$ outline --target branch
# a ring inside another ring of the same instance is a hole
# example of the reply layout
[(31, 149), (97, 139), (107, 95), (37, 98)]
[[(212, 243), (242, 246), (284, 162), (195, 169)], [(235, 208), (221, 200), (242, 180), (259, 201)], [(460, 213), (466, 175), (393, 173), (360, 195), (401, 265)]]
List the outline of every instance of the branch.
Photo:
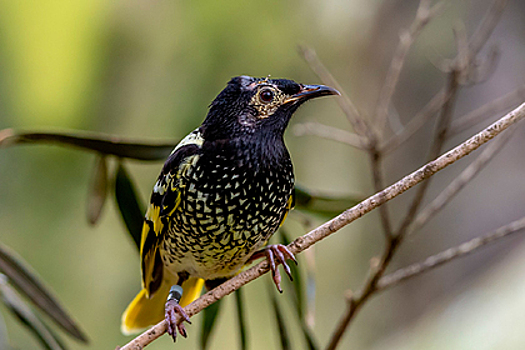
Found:
[(480, 25), (472, 36), (469, 44), (469, 48), (471, 52), (475, 55), (481, 50), (488, 40), (499, 21), (504, 10), (507, 4), (508, 0), (494, 0), (493, 4), (487, 11), (485, 16), (482, 20)]
[[(371, 274), (359, 295), (350, 297), (347, 310), (338, 324), (331, 338), (327, 350), (334, 350), (337, 346), (351, 321), (364, 304), (377, 290), (377, 284), (382, 276), (400, 244), (405, 236), (410, 223), (409, 221), (406, 226), (402, 225), (397, 234), (391, 237), (388, 241), (382, 256), (372, 268)], [(516, 112), (522, 116), (525, 112), (525, 103), (519, 107), (476, 135), (455, 148), (429, 163), (408, 177), (410, 177), (422, 170), (424, 175), (426, 171), (433, 172), (429, 176), (458, 159), (469, 153), (480, 146), (480, 142), (484, 143), (489, 140), (481, 141), (497, 130), (498, 135), (502, 130), (500, 129), (501, 123)], [(424, 182), (423, 187), (428, 183)], [(421, 187), (418, 192), (421, 194)], [(433, 167), (438, 167), (437, 171)], [(471, 150), (466, 150), (475, 147)]]
[(0, 130), (0, 148), (13, 146), (19, 144), (46, 143), (57, 144), (73, 146), (85, 150), (95, 151), (101, 154), (112, 155), (121, 158), (126, 158), (145, 161), (155, 161), (164, 160), (171, 152), (178, 141), (175, 140), (161, 143), (157, 142), (148, 143), (131, 141), (118, 136), (99, 133), (71, 130), (52, 132), (47, 131), (43, 132), (30, 132), (16, 131), (12, 129)]
[(406, 124), (403, 130), (386, 141), (380, 147), (380, 151), (386, 155), (396, 149), (424, 125), (440, 110), (449, 98), (446, 94), (444, 87)]
[(416, 39), (429, 21), (443, 9), (444, 2), (439, 3), (430, 8), (430, 0), (420, 0), (414, 21), (409, 28), (401, 32), (399, 42), (392, 59), (390, 67), (385, 79), (383, 86), (380, 92), (378, 103), (375, 114), (375, 118), (377, 125), (379, 131), (383, 130), (388, 114), (388, 110), (396, 87), (409, 50)]
[[(458, 76), (461, 75), (461, 71), (453, 70), (449, 75), (449, 81), (446, 90), (446, 95), (451, 96), (444, 104), (437, 124), (435, 137), (430, 150), (429, 159), (433, 159), (439, 155), (446, 140), (448, 129), (450, 125), (456, 98), (456, 95), (459, 88)], [(396, 234), (402, 239), (411, 223), (412, 223), (425, 195), (430, 183), (428, 180), (418, 188), (405, 217)]]
[[(379, 151), (376, 143), (372, 143), (369, 155), (372, 174), (373, 185), (376, 192), (380, 191), (384, 186), (384, 177), (381, 165), (382, 153)], [(389, 215), (388, 207), (386, 204), (379, 207), (379, 213), (384, 235), (387, 239), (391, 239), (393, 234), (392, 224)]]
[(407, 234), (410, 234), (418, 230), (423, 226), (436, 214), (467, 184), (482, 170), (484, 166), (488, 164), (493, 158), (503, 147), (511, 137), (515, 128), (511, 126), (511, 128), (488, 146), (483, 151), (465, 170), (451, 182), (449, 184), (445, 189), (441, 191), (439, 195), (419, 213), (408, 229)]
[[(477, 72), (478, 65), (475, 60), (477, 55), (486, 42), (490, 34), (493, 30), (506, 4), (507, 0), (494, 0), (493, 4), (470, 42), (467, 44), (467, 37), (464, 29), (461, 25), (455, 28), (455, 36), (458, 55), (448, 63), (449, 78), (445, 93), (446, 98), (443, 104), (437, 124), (436, 132), (428, 159), (433, 159), (439, 155), (446, 139), (458, 90), (461, 84), (465, 84), (470, 81), (477, 82), (473, 77)], [(327, 350), (334, 350), (338, 345), (351, 321), (364, 304), (377, 290), (377, 284), (403, 241), (417, 213), (430, 182), (426, 181), (418, 188), (407, 213), (396, 233), (387, 238), (386, 246), (381, 257), (375, 260), (370, 272), (370, 275), (360, 293), (356, 296), (350, 296), (348, 303), (348, 308), (339, 322), (331, 338)], [(380, 131), (388, 114), (384, 108), (383, 113), (379, 112), (378, 122), (382, 122)], [(428, 2), (420, 1), (420, 7), (428, 6)]]
[[(340, 98), (337, 98), (336, 100), (344, 114), (345, 114), (350, 123), (357, 134), (365, 137), (369, 140), (375, 137), (373, 134), (371, 129), (364, 118), (359, 112), (348, 96), (344, 91), (341, 86), (324, 66), (319, 59), (315, 51), (307, 46), (300, 46), (299, 50), (305, 60), (313, 71), (321, 80), (325, 84), (336, 88), (341, 94)], [(361, 148), (366, 148), (367, 144), (363, 144)]]
[[(403, 67), (409, 50), (414, 42), (425, 26), (443, 7), (443, 1), (430, 8), (430, 0), (420, 0), (415, 18), (409, 29), (403, 31), (400, 35), (400, 39), (380, 93), (377, 106), (374, 117), (376, 122), (377, 133), (371, 132), (369, 138), (369, 154), (373, 181), (374, 191), (380, 191), (384, 185), (384, 177), (381, 165), (383, 154), (379, 142), (378, 135), (382, 135), (387, 119), (389, 115), (388, 110)], [(387, 205), (379, 208), (380, 218), (384, 233), (387, 238), (391, 238), (393, 234), (392, 224), (390, 218)]]
[(293, 130), (295, 135), (298, 136), (313, 135), (330, 140), (340, 142), (361, 150), (366, 149), (362, 146), (368, 144), (365, 138), (356, 134), (337, 128), (325, 125), (315, 122), (307, 122), (305, 123), (300, 123), (295, 125)]
[(524, 217), (483, 236), (475, 238), (471, 240), (431, 256), (422, 261), (400, 269), (388, 275), (383, 277), (378, 281), (376, 290), (379, 291), (395, 286), (401, 282), (459, 258), (470, 254), (488, 244), (525, 229), (525, 217)]
[(500, 112), (517, 104), (521, 100), (525, 99), (525, 85), (523, 85), (505, 95), (493, 100), (457, 119), (452, 122), (448, 137), (451, 137), (470, 128), (489, 116), (500, 113)]
[[(294, 240), (288, 247), (292, 253), (298, 254), (318, 242), (388, 201), (394, 198), (458, 160), (469, 154), (493, 138), (518, 121), (525, 118), (525, 102), (523, 104), (471, 138), (410, 174), (380, 192), (373, 195), (359, 204), (351, 208), (306, 234)], [(191, 317), (213, 303), (264, 274), (268, 271), (268, 264), (265, 260), (244, 271), (205, 294), (185, 308), (185, 312)], [(166, 321), (162, 321), (127, 344), (121, 350), (141, 349), (162, 335), (166, 330)]]

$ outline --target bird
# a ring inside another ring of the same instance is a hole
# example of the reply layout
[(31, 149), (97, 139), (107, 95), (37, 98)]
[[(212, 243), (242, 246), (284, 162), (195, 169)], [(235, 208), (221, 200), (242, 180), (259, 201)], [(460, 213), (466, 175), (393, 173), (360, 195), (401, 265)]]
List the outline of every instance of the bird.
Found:
[[(197, 298), (205, 285), (207, 289), (213, 288), (238, 273), (245, 265), (259, 258), (267, 258), (274, 282), (278, 290), (282, 292), (278, 264), (282, 265), (287, 275), (293, 278), (286, 260), (296, 261), (294, 255), (283, 245), (265, 245), (282, 224), (294, 204), (294, 173), (291, 158), (284, 141), (284, 133), (293, 114), (306, 101), (326, 95), (339, 95), (339, 91), (324, 85), (303, 85), (287, 79), (256, 78), (247, 76), (238, 76), (231, 79), (210, 105), (208, 112), (201, 125), (182, 139), (169, 155), (153, 188), (149, 206), (145, 215), (141, 238), (140, 251), (142, 289), (129, 305), (122, 316), (121, 329), (124, 334), (132, 334), (166, 319), (168, 325), (167, 331), (176, 341), (177, 331), (186, 338), (187, 334), (183, 321), (191, 323), (183, 308)], [(177, 322), (177, 314), (181, 316), (181, 321)]]

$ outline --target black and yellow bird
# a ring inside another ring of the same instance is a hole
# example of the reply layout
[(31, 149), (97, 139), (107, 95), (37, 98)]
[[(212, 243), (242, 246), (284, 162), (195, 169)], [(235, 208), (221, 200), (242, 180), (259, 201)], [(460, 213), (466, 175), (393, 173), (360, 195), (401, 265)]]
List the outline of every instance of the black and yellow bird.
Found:
[(280, 277), (277, 265), (282, 264), (287, 274), (291, 277), (286, 259), (296, 260), (284, 245), (264, 245), (283, 222), (294, 203), (294, 176), (292, 163), (283, 138), (284, 132), (293, 114), (302, 103), (315, 97), (340, 94), (334, 89), (321, 85), (302, 85), (290, 80), (240, 76), (232, 79), (212, 103), (203, 124), (187, 136), (177, 145), (168, 158), (153, 189), (142, 232), (141, 251), (142, 290), (129, 305), (122, 317), (122, 331), (128, 335), (167, 318), (169, 334), (175, 338), (177, 329), (182, 335), (186, 334), (183, 324), (175, 324), (175, 314), (180, 314), (184, 320), (189, 320), (182, 308), (198, 297), (206, 280), (206, 287), (211, 287), (233, 276), (247, 263), (261, 257), (268, 257), (275, 284), (280, 291)]

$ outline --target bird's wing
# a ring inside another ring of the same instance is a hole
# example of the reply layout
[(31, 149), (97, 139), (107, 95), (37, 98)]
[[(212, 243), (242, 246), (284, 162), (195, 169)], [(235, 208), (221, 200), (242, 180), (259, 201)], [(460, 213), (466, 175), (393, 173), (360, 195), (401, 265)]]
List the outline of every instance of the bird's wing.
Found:
[(151, 196), (150, 205), (146, 213), (142, 232), (140, 253), (141, 259), (142, 283), (146, 293), (147, 297), (151, 297), (160, 286), (163, 275), (163, 263), (160, 254), (160, 245), (165, 230), (169, 225), (169, 218), (177, 208), (181, 200), (181, 179), (188, 168), (198, 160), (200, 148), (202, 144), (202, 140), (197, 130), (185, 138), (174, 150), (164, 165), (163, 169), (155, 185)]
[(279, 227), (283, 225), (284, 222), (288, 215), (289, 211), (293, 209), (295, 206), (295, 188), (293, 188), (292, 193), (289, 198), (288, 200), (286, 209), (282, 219), (279, 225)]

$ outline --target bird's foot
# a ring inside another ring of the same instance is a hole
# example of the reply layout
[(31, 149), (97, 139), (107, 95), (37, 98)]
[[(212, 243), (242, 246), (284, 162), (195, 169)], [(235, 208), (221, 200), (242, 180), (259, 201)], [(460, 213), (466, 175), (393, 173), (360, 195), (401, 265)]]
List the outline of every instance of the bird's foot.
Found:
[(278, 290), (282, 293), (281, 284), (280, 286), (281, 278), (280, 273), (278, 269), (278, 264), (282, 264), (285, 272), (287, 274), (291, 281), (293, 281), (293, 279), (289, 265), (286, 262), (287, 259), (293, 260), (297, 265), (297, 261), (293, 254), (286, 246), (281, 244), (276, 245), (269, 245), (260, 250), (256, 252), (250, 257), (249, 262), (264, 257), (268, 258), (269, 267), (272, 273), (273, 280)]
[[(177, 335), (177, 330), (183, 337), (187, 338), (187, 333), (183, 322), (185, 321), (191, 324), (189, 316), (186, 313), (183, 308), (179, 303), (183, 292), (181, 286), (175, 285), (171, 287), (169, 295), (167, 300), (165, 304), (165, 317), (167, 324), (167, 332), (173, 339), (175, 343)], [(177, 313), (180, 317), (180, 321), (177, 323)]]

